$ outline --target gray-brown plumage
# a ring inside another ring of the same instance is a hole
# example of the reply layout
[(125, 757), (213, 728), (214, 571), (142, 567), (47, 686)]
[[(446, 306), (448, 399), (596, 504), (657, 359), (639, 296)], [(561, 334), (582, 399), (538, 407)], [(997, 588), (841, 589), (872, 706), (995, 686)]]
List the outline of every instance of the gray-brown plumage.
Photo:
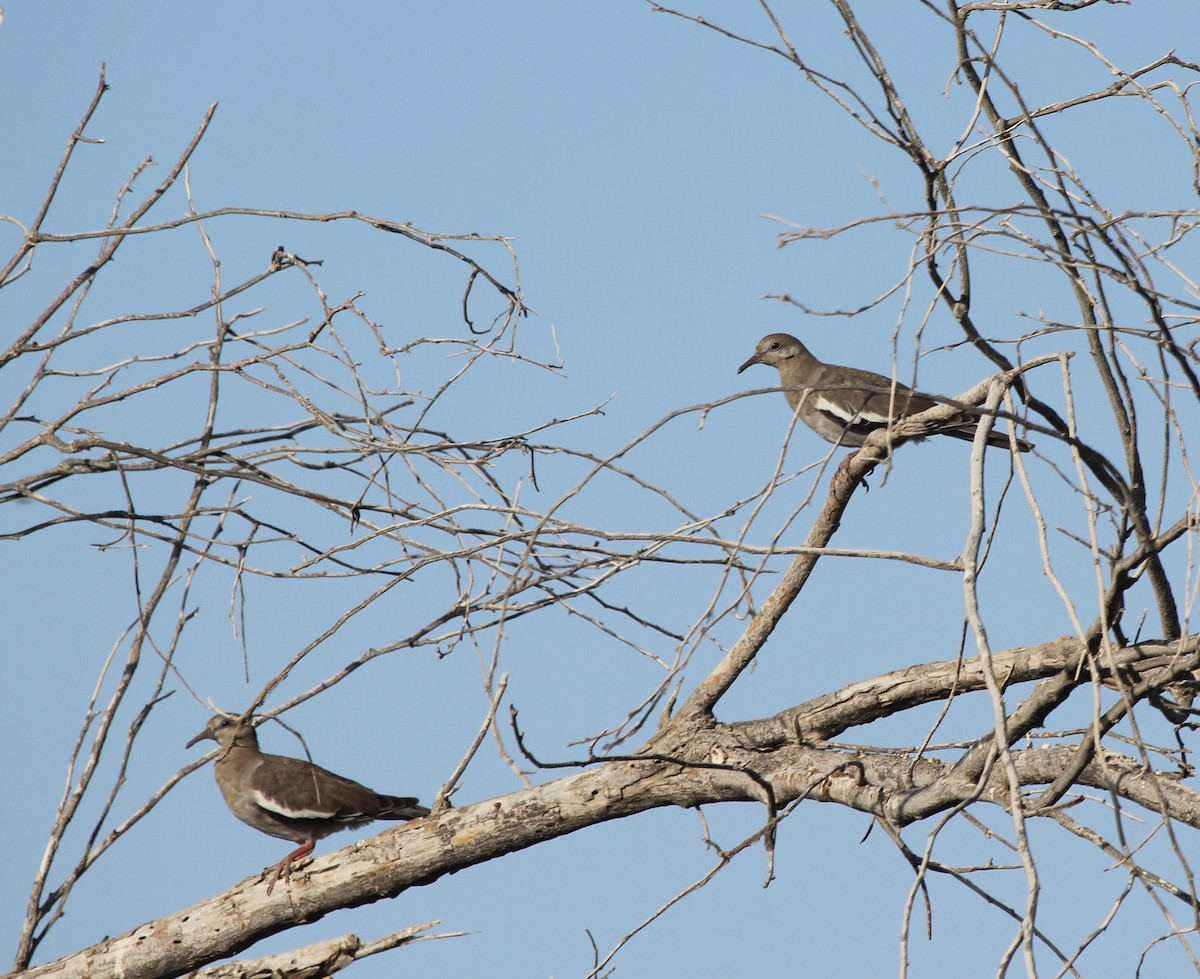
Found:
[[(778, 368), (787, 401), (794, 411), (799, 407), (799, 419), (821, 437), (832, 443), (853, 447), (861, 446), (869, 434), (940, 403), (880, 374), (854, 368), (827, 364), (819, 360), (796, 338), (788, 334), (778, 333), (762, 337), (754, 354), (738, 369), (738, 373), (757, 363)], [(979, 418), (964, 413), (949, 420), (935, 432), (969, 441), (973, 439)], [(990, 446), (1009, 447), (1008, 433), (993, 430), (986, 440)], [(1032, 448), (1032, 444), (1018, 436), (1016, 443), (1019, 450), (1025, 452)], [(924, 436), (911, 439), (921, 442)]]
[(378, 819), (407, 820), (429, 815), (431, 810), (418, 804), (417, 798), (382, 795), (358, 783), (303, 760), (260, 752), (255, 730), (234, 716), (219, 714), (210, 719), (204, 730), (186, 744), (188, 748), (203, 740), (214, 740), (224, 749), (213, 766), (216, 782), (231, 812), (240, 820), (265, 834), (303, 844), (274, 867), (271, 885), (282, 875), (289, 875), (293, 862), (311, 854), (316, 841), (342, 829), (357, 827)]

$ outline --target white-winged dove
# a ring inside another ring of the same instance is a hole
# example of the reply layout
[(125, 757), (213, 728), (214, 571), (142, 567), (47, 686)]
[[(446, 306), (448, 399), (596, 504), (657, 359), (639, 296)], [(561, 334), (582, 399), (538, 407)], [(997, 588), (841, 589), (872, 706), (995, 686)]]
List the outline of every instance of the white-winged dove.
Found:
[[(840, 445), (859, 448), (870, 433), (894, 424), (905, 417), (933, 408), (938, 402), (882, 375), (854, 368), (823, 363), (811, 354), (801, 341), (789, 334), (777, 333), (762, 337), (754, 353), (738, 370), (738, 374), (756, 363), (777, 367), (788, 404), (808, 427), (827, 441)], [(935, 432), (969, 441), (973, 440), (979, 418), (965, 413), (949, 420)], [(990, 446), (1009, 447), (1009, 435), (1002, 431), (991, 431), (986, 439)], [(1019, 451), (1026, 452), (1033, 445), (1020, 437), (1015, 440)], [(911, 441), (923, 441), (923, 437), (913, 437)]]
[(219, 714), (210, 719), (203, 731), (187, 743), (188, 748), (205, 739), (216, 741), (223, 749), (214, 766), (215, 779), (230, 810), (238, 819), (265, 834), (303, 844), (275, 866), (269, 890), (281, 874), (288, 877), (293, 862), (311, 854), (316, 841), (342, 829), (358, 827), (377, 819), (408, 820), (431, 814), (416, 798), (385, 796), (304, 760), (262, 753), (254, 729), (234, 716)]

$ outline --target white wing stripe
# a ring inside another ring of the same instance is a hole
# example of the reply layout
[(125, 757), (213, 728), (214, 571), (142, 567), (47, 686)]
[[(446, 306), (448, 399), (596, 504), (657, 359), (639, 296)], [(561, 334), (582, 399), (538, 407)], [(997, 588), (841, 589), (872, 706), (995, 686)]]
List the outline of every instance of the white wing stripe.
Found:
[(265, 795), (260, 791), (256, 790), (253, 794), (253, 800), (260, 808), (285, 818), (298, 820), (309, 819), (328, 819), (335, 814), (330, 809), (316, 810), (299, 810), (291, 809), (276, 800)]
[(845, 401), (834, 400), (816, 391), (815, 396), (815, 405), (818, 411), (840, 420), (846, 424), (887, 425), (891, 420), (888, 416), (875, 411), (867, 410), (852, 411), (850, 404)]

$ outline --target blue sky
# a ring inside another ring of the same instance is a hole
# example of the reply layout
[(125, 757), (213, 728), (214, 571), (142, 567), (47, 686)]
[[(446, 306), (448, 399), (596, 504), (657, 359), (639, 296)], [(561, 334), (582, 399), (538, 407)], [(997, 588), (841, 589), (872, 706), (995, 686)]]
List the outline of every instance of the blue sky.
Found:
[[(919, 191), (900, 154), (871, 139), (781, 61), (633, 1), (403, 4), (314, 5), (10, 2), (0, 32), (0, 212), (30, 221), (105, 63), (110, 90), (88, 132), (105, 144), (82, 146), (46, 227), (58, 233), (100, 227), (139, 160), (173, 161), (214, 101), (217, 115), (189, 170), (197, 208), (240, 206), (316, 212), (351, 209), (436, 232), (510, 236), (532, 316), (519, 327), (523, 348), (545, 359), (562, 350), (562, 372), (495, 365), (439, 419), (461, 437), (488, 438), (609, 403), (572, 429), (573, 443), (599, 454), (618, 448), (670, 411), (776, 382), (764, 367), (735, 375), (761, 335), (782, 329), (802, 335), (822, 358), (911, 377), (924, 296), (905, 309), (899, 294), (859, 317), (810, 317), (765, 296), (787, 293), (820, 310), (860, 309), (902, 276), (914, 238), (888, 221), (842, 239), (778, 248), (776, 219), (819, 227), (919, 205)], [(356, 966), (354, 975), (586, 975), (590, 928), (602, 952), (714, 863), (695, 813), (666, 810), (598, 827), (263, 944), (268, 952), (353, 930), (366, 939), (430, 918), (469, 937), (419, 946)], [(764, 891), (765, 857), (755, 848), (631, 944), (617, 961), (621, 976), (769, 971), (843, 972), (892, 974), (910, 870), (865, 816), (806, 805), (783, 827), (775, 882)], [(65, 774), (65, 760), (101, 662), (130, 620), (128, 558), (95, 549), (96, 534), (66, 530), (6, 549), (1, 611), (7, 624), (12, 702), (3, 719), (5, 800), (5, 875), (0, 887), (0, 952), (8, 958)], [(722, 719), (758, 717), (883, 670), (956, 655), (962, 586), (950, 576), (889, 563), (825, 561), (756, 666), (721, 705)], [(385, 791), (431, 797), (466, 748), (486, 709), (475, 655), (464, 647), (442, 660), (425, 653), (383, 658), (295, 714), (319, 763)], [(81, 883), (39, 962), (215, 894), (282, 855), (282, 846), (232, 820), (204, 769), (189, 778)], [(331, 298), (357, 293), (393, 341), (461, 334), (462, 269), (399, 239), (350, 226), (232, 221), (210, 227), (229, 282), (262, 268), (276, 244), (324, 262), (317, 274)], [(653, 666), (573, 622), (512, 624), (502, 658), (527, 733), (546, 757), (571, 757), (569, 742), (615, 722), (660, 679)], [(774, 394), (675, 422), (632, 460), (701, 513), (715, 513), (763, 483), (777, 460), (789, 413)], [(250, 684), (227, 616), (228, 586), (207, 592), (180, 668), (199, 695), (238, 710), (291, 654), (327, 625), (346, 593), (251, 581)], [(957, 555), (966, 529), (967, 446), (937, 441), (908, 449), (886, 481), (855, 501), (834, 544)], [(1095, 140), (1086, 120), (1046, 124), (1113, 209), (1193, 206), (1185, 162), (1145, 111), (1118, 117), (1119, 140)], [(87, 318), (201, 302), (212, 275), (192, 229), (159, 246), (129, 247), (84, 307)], [(863, 5), (898, 77), (920, 93), (913, 106), (938, 144), (957, 135), (952, 53), (923, 39), (935, 21), (916, 3)], [(1070, 622), (1041, 579), (1032, 527), (1019, 523), (996, 547), (997, 574), (985, 585), (995, 649), (1069, 633)], [(914, 974), (955, 977), (992, 967), (1012, 928), (956, 887), (934, 884), (934, 943), (913, 939)], [(1200, 36), (1195, 3), (1155, 0), (1062, 18), (1123, 64), (1139, 64)], [(1041, 849), (1053, 914), (1070, 948), (1100, 922), (1119, 885), (1082, 844), (1049, 838)], [(1011, 28), (1011, 65), (1036, 104), (1106, 84), (1105, 74), (1068, 43)], [(190, 759), (182, 744), (205, 723), (204, 709), (181, 691), (158, 711), (117, 808), (125, 813)], [(1060, 283), (998, 260), (976, 302), (994, 336), (1025, 332), (1030, 315), (1072, 315)], [(795, 44), (831, 71), (855, 71), (829, 8), (794, 1), (777, 6)], [(627, 595), (652, 600), (682, 629), (702, 613), (715, 585), (700, 575), (632, 580)], [(420, 618), (418, 601), (365, 617), (286, 690), (289, 696), (389, 635), (389, 616)], [(37, 274), (0, 297), (2, 320), (20, 322), (88, 252), (39, 252)], [(984, 358), (960, 348), (920, 360), (919, 387), (956, 394), (991, 372)], [(667, 527), (638, 497), (616, 491), (584, 512), (622, 527)], [(758, 827), (762, 811), (746, 804), (706, 812), (713, 836), (730, 846)], [(757, 3), (728, 1), (695, 11), (765, 39), (771, 31)], [(519, 787), (492, 757), (469, 772), (463, 802)], [(809, 490), (812, 472), (766, 511), (750, 536), (764, 544)], [(828, 446), (799, 430), (788, 453), (792, 472), (822, 458)], [(927, 351), (957, 339), (943, 309), (922, 328)], [(981, 841), (956, 828), (943, 843), (965, 861), (979, 860)], [(918, 744), (933, 714), (922, 714), (880, 737)], [(1079, 529), (1074, 501), (1066, 493), (1046, 501), (1052, 519)], [(432, 383), (442, 365), (429, 354), (412, 362), (410, 384)], [(949, 720), (955, 737), (977, 731), (982, 702)], [(119, 422), (153, 429), (194, 405)], [(548, 467), (543, 494), (565, 491), (571, 474)], [(687, 680), (698, 683), (717, 655), (702, 648)], [(283, 295), (264, 315), (285, 323), (294, 312)], [(471, 253), (507, 273), (501, 252), (480, 247)], [(1088, 564), (1065, 552), (1062, 565), (1084, 582)], [(268, 748), (296, 753), (284, 732), (269, 732)], [(183, 212), (178, 193), (154, 213), (160, 220)], [(1050, 337), (1024, 350), (1026, 357), (1058, 348)], [(1042, 396), (1062, 399), (1049, 367)], [(317, 846), (323, 853), (352, 841), (347, 833)], [(156, 342), (151, 331), (128, 331), (129, 343)], [(0, 225), (6, 254), (20, 238)], [(115, 361), (128, 349), (93, 351)]]

